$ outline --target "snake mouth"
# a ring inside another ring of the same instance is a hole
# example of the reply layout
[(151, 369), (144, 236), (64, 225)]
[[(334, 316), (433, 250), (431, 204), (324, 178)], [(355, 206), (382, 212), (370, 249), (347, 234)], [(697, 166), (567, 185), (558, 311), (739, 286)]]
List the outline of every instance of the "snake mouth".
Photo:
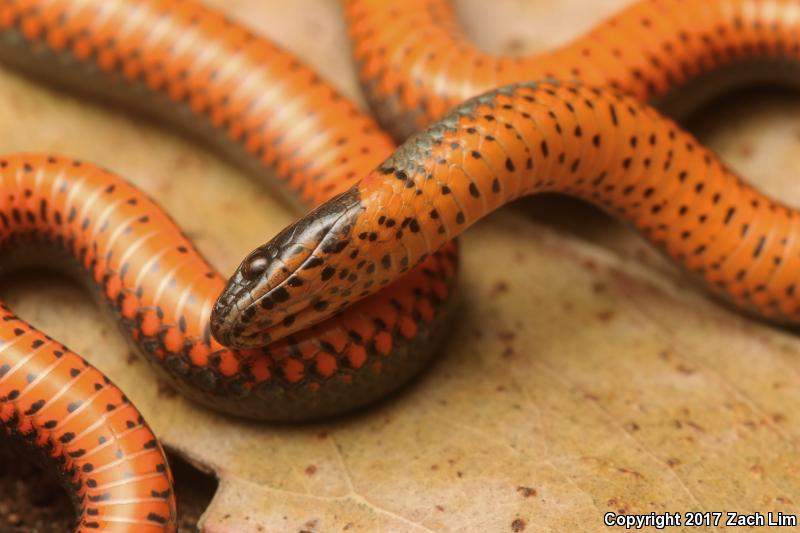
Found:
[(320, 322), (334, 314), (338, 307), (323, 302), (322, 294), (345, 294), (347, 280), (333, 280), (325, 274), (348, 259), (341, 253), (348, 245), (359, 215), (363, 211), (358, 190), (354, 187), (323, 204), (283, 230), (269, 242), (257, 248), (244, 259), (226, 285), (214, 306), (211, 317), (211, 330), (215, 338), (225, 346), (242, 349), (259, 348)]

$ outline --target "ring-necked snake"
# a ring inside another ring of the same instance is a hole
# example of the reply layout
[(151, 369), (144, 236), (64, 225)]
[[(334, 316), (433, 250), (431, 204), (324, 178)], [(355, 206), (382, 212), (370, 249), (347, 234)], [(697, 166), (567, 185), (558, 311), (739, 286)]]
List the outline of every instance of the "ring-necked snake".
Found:
[(796, 32), (800, 14), (797, 0), (640, 0), (599, 24), (585, 34), (552, 51), (530, 56), (496, 57), (476, 49), (458, 25), (452, 3), (440, 0), (411, 0), (400, 2), (377, 0), (344, 0), (348, 26), (364, 91), (379, 122), (401, 139), (430, 123), (467, 98), (510, 83), (543, 79), (580, 80), (587, 85), (612, 87), (680, 117), (730, 86), (760, 80), (798, 85), (797, 61), (800, 56), (800, 37)]
[[(454, 245), (447, 242), (486, 213), (523, 194), (548, 190), (581, 196), (629, 220), (653, 242), (739, 308), (778, 321), (797, 323), (796, 273), (800, 257), (797, 214), (744, 184), (693, 138), (638, 100), (688, 102), (694, 85), (757, 73), (780, 74), (778, 66), (798, 65), (800, 3), (721, 0), (700, 3), (654, 0), (638, 4), (561, 50), (539, 58), (492, 60), (472, 50), (459, 36), (445, 1), (391, 2), (352, 0), (347, 9), (367, 91), (382, 117), (408, 108), (395, 131), (405, 132), (443, 114), (452, 103), (497, 84), (542, 79), (503, 87), (468, 101), (390, 154), (394, 145), (373, 122), (296, 59), (217, 13), (186, 0), (0, 0), (0, 56), (4, 62), (99, 96), (161, 114), (208, 139), (252, 169), (271, 167), (300, 202), (317, 208), (244, 259), (227, 286), (163, 212), (137, 189), (105, 170), (61, 156), (15, 155), (0, 158), (0, 229), (8, 269), (65, 258), (113, 311), (129, 340), (191, 398), (232, 414), (270, 420), (296, 420), (323, 417), (360, 407), (396, 388), (422, 368), (445, 327), (457, 258)], [(157, 440), (125, 396), (85, 361), (4, 309), (0, 317), (0, 427), (56, 464), (75, 499), (80, 530), (173, 530), (176, 515), (168, 468)], [(624, 44), (631, 35), (639, 36), (636, 48)]]

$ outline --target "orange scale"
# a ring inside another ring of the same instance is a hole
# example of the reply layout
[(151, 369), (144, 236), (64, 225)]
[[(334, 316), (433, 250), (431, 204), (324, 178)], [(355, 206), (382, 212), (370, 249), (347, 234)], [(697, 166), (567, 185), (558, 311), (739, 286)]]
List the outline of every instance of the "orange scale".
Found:
[(435, 311), (429, 300), (427, 298), (423, 298), (418, 300), (415, 305), (415, 308), (422, 318), (427, 322), (431, 322), (435, 315)]
[(371, 367), (371, 369), (374, 374), (378, 374), (382, 373), (383, 368), (383, 364), (382, 361), (375, 361)]
[[(426, 219), (431, 209), (431, 205), (429, 201), (421, 196), (414, 196), (410, 198), (405, 207), (399, 220), (403, 220), (407, 217), (415, 219), (420, 228), (424, 228), (430, 222)], [(427, 253), (430, 249), (430, 243), (425, 234), (425, 228), (417, 232), (410, 232), (405, 241), (410, 253), (420, 255)], [(390, 234), (388, 241), (392, 242), (394, 235)], [(383, 256), (375, 254), (375, 260)]]
[(459, 95), (448, 94), (447, 87), (461, 87), (461, 93), (463, 90), (465, 82), (471, 85), (476, 85), (480, 86), (485, 83), (478, 79), (478, 73), (474, 72), (471, 65), (472, 61), (471, 54), (460, 55), (463, 51), (455, 50), (446, 55), (441, 53), (442, 60), (438, 65), (436, 71), (436, 87), (444, 89), (444, 94), (436, 96), (443, 99), (448, 108), (452, 108), (453, 100), (459, 100)]
[(233, 118), (230, 123), (227, 130), (228, 136), (231, 140), (238, 142), (241, 140), (244, 135), (245, 131), (244, 125), (238, 118)]
[[(278, 179), (283, 180), (285, 185), (291, 190), (297, 190), (302, 188), (309, 181), (308, 176), (302, 173), (297, 173), (293, 175), (277, 175)], [(271, 147), (265, 151), (265, 156), (261, 161), (269, 160), (271, 161), (270, 165), (274, 167), (277, 165), (278, 157), (278, 150), (272, 149)]]
[(305, 376), (305, 367), (299, 360), (292, 358), (288, 358), (281, 361), (281, 366), (285, 379), (291, 383), (296, 383), (302, 380)]
[(761, 286), (765, 286), (769, 278), (769, 272), (756, 272), (751, 283), (749, 285), (751, 292), (750, 300), (760, 308), (762, 313), (766, 315), (769, 307), (769, 302), (773, 297), (768, 290), (757, 290), (757, 287)]
[[(16, 403), (17, 408), (20, 412), (24, 412), (30, 410), (33, 404), (43, 398), (39, 395), (33, 395), (29, 394), (21, 397)], [(23, 417), (22, 420), (28, 420), (28, 417)]]
[(18, 424), (16, 430), (21, 434), (29, 434), (34, 429), (33, 418), (31, 417), (23, 417)]
[[(44, 448), (48, 447), (50, 442), (57, 442), (58, 438), (57, 433), (50, 430), (44, 429), (41, 425), (37, 425), (37, 434), (34, 443), (38, 446)], [(55, 445), (52, 451), (51, 449), (51, 453), (56, 452)], [(24, 429), (20, 428), (21, 433), (25, 431)]]
[(250, 153), (257, 153), (264, 143), (257, 135), (251, 135), (247, 137), (247, 141), (245, 144), (245, 149)]
[(292, 167), (289, 159), (280, 159), (275, 166), (275, 171), (278, 176), (284, 176), (289, 175)]
[(298, 253), (286, 258), (283, 264), (287, 270), (292, 271), (298, 270), (306, 259), (305, 255), (302, 253)]
[(376, 334), (374, 338), (373, 344), (375, 349), (380, 355), (385, 356), (389, 356), (391, 353), (393, 342), (392, 335), (387, 331), (381, 331)]
[[(446, 283), (441, 281), (435, 281), (431, 283), (431, 287), (435, 295), (441, 299), (447, 298), (448, 291), (448, 287)], [(448, 274), (452, 275), (452, 271)]]
[(208, 108), (204, 113), (206, 119), (210, 121), (215, 128), (220, 129), (222, 125), (225, 121), (230, 119), (233, 115), (223, 103), (220, 98), (213, 93), (207, 94), (210, 104)]
[(209, 98), (205, 95), (196, 93), (191, 97), (189, 105), (193, 112), (199, 113), (203, 112), (209, 104)]
[(161, 90), (165, 83), (166, 82), (165, 77), (161, 72), (155, 71), (149, 68), (146, 72), (145, 82), (150, 89), (157, 92)]
[[(482, 162), (485, 168), (490, 168), (490, 173), (499, 174), (507, 172), (504, 165), (506, 157), (514, 158), (515, 154), (513, 148), (518, 146), (522, 152), (523, 143), (514, 137), (517, 129), (525, 131), (528, 122), (523, 122), (516, 126), (515, 130), (509, 130), (500, 123), (513, 123), (519, 121), (518, 113), (504, 118), (501, 110), (493, 114), (498, 118), (489, 124), (482, 132), (484, 139), (475, 134), (471, 139), (480, 139), (480, 145), (475, 147), (483, 154)], [(492, 135), (496, 140), (485, 139), (485, 135)], [(492, 162), (498, 164), (497, 169), (491, 166)]]
[(279, 135), (278, 132), (272, 131), (267, 128), (267, 131), (264, 131), (264, 124), (269, 122), (270, 117), (268, 108), (258, 110), (251, 110), (245, 111), (241, 119), (242, 126), (249, 130), (254, 130), (255, 135), (253, 136), (264, 137), (273, 140)]
[(159, 70), (163, 72), (165, 76), (171, 79), (175, 77), (175, 70), (174, 65), (177, 60), (169, 49), (172, 41), (166, 33), (160, 41), (147, 45), (147, 48), (142, 48), (141, 57), (147, 62), (148, 68), (155, 70)]
[(229, 109), (219, 106), (221, 107), (214, 107), (208, 117), (212, 125), (217, 128), (220, 128), (227, 118), (233, 114)]
[(115, 71), (116, 67), (117, 54), (113, 51), (108, 49), (104, 49), (100, 51), (97, 57), (97, 62), (101, 69), (106, 72), (111, 72)]
[(362, 57), (362, 61), (360, 71), (360, 76), (364, 79), (372, 79), (378, 76), (383, 67), (382, 61), (375, 55), (365, 53), (363, 49), (367, 49), (369, 48), (365, 46), (358, 46), (359, 49), (362, 49), (357, 52), (357, 56)]
[(204, 343), (195, 342), (192, 347), (189, 351), (189, 356), (191, 360), (193, 365), (197, 366), (204, 367), (208, 366), (208, 362), (210, 351), (208, 347)]
[(312, 382), (308, 384), (308, 390), (312, 392), (317, 392), (319, 389), (321, 385), (317, 382)]
[(225, 376), (232, 376), (236, 374), (240, 371), (240, 364), (238, 360), (231, 351), (227, 351), (222, 354), (220, 358), (220, 362), (218, 366), (219, 372)]
[[(85, 271), (91, 271), (92, 275), (96, 275), (96, 273), (92, 267), (92, 261), (94, 258), (94, 253), (92, 250), (91, 246), (86, 245), (87, 251), (85, 255), (82, 264)], [(76, 241), (76, 249), (80, 248), (80, 247), (85, 245), (85, 239)], [(96, 276), (94, 279), (98, 279)]]
[(192, 68), (187, 69), (188, 76), (187, 81), (188, 85), (194, 90), (206, 90), (212, 81), (210, 79), (213, 68), (213, 64), (208, 64), (201, 70), (196, 70)]
[[(260, 358), (265, 358), (269, 361), (271, 360), (269, 356), (264, 356), (262, 349), (242, 349), (237, 352), (240, 360), (247, 361), (253, 361)], [(211, 348), (211, 352), (230, 351), (229, 349), (223, 347), (214, 341), (212, 339)], [(276, 360), (281, 357), (276, 357), (271, 358)]]
[(338, 368), (338, 364), (336, 358), (332, 355), (326, 352), (320, 352), (315, 359), (314, 363), (315, 371), (321, 376), (327, 378), (335, 374)]
[(349, 341), (348, 337), (344, 330), (340, 329), (332, 329), (334, 330), (329, 330), (325, 336), (325, 340), (333, 346), (334, 350), (338, 353), (342, 352), (345, 348)]
[(93, 40), (98, 43), (107, 43), (112, 40), (116, 41), (119, 25), (125, 21), (118, 14), (105, 19), (103, 23), (99, 25), (95, 22), (92, 32)]
[[(437, 95), (427, 97), (427, 102), (428, 116), (441, 116), (450, 108), (449, 103), (438, 95)], [(417, 121), (420, 129), (424, 126), (427, 119), (420, 117)]]
[[(102, 424), (92, 430), (85, 432), (79, 441), (73, 441), (73, 445), (84, 448), (87, 453), (81, 460), (91, 462), (94, 464), (105, 464), (103, 455), (109, 454), (108, 449), (110, 449), (112, 457), (117, 449), (113, 444), (114, 434), (104, 425)], [(116, 460), (115, 456), (110, 459)]]
[[(424, 62), (417, 71), (418, 79), (423, 80), (428, 79), (434, 81), (429, 86), (429, 96), (443, 106), (447, 104), (443, 95), (437, 93), (436, 89), (442, 85), (440, 73), (442, 73), (449, 68), (458, 52), (450, 49), (447, 44), (437, 49), (447, 53), (437, 53), (433, 56), (427, 55)], [(378, 56), (374, 56), (376, 61), (380, 64), (384, 61)], [(437, 45), (432, 43), (431, 50), (436, 50)], [(387, 43), (387, 47), (391, 47), (391, 43)], [(401, 77), (405, 75), (401, 73)], [(447, 110), (442, 108), (443, 111)]]
[[(435, 173), (432, 179), (423, 178), (417, 187), (422, 190), (421, 200), (425, 201), (432, 205), (432, 199), (437, 197), (439, 194), (441, 185), (436, 178)], [(427, 209), (424, 213), (429, 213), (431, 209)]]
[[(108, 268), (105, 260), (100, 259), (96, 261), (94, 266), (92, 270), (92, 275), (95, 282), (100, 283), (106, 273)], [(91, 255), (92, 257), (88, 260), (90, 265), (93, 258), (94, 260), (94, 255), (92, 252)], [(90, 253), (86, 253), (89, 257)], [(115, 275), (111, 277), (116, 277)]]
[(391, 306), (383, 302), (377, 302), (373, 310), (376, 318), (381, 320), (388, 328), (392, 328), (396, 323), (398, 319), (398, 312)]
[[(782, 291), (787, 287), (795, 282), (796, 277), (796, 273), (800, 267), (800, 262), (797, 257), (796, 253), (791, 253), (797, 248), (796, 244), (792, 243), (782, 252), (783, 258), (782, 265), (776, 269), (775, 273), (771, 276), (770, 285), (774, 287), (780, 287)], [(800, 289), (797, 293), (800, 294)]]
[[(278, 160), (278, 151), (271, 146), (267, 146), (268, 150), (264, 150), (264, 154), (261, 158), (261, 162), (265, 164), (265, 165), (274, 166), (276, 161)], [(265, 145), (270, 145), (274, 142), (272, 139), (268, 139), (265, 143)]]
[(142, 38), (143, 32), (140, 28), (132, 32), (128, 31), (122, 40), (119, 35), (115, 36), (115, 49), (120, 56), (125, 57), (132, 56), (135, 50), (140, 50), (141, 46), (140, 42)]
[(401, 94), (401, 98), (404, 107), (410, 108), (414, 108), (418, 106), (424, 96), (418, 91), (416, 91), (414, 85), (409, 83), (407, 83), (402, 86)]
[(345, 324), (346, 328), (355, 332), (363, 339), (368, 339), (374, 334), (375, 328), (374, 324), (367, 320), (362, 319), (359, 317), (347, 317)]
[(416, 322), (412, 318), (407, 316), (401, 317), (398, 325), (401, 333), (405, 338), (410, 339), (417, 335), (418, 329)]
[(367, 357), (367, 352), (364, 346), (355, 344), (351, 344), (347, 349), (344, 356), (346, 357), (350, 367), (354, 369), (359, 369), (366, 363)]
[(39, 421), (58, 420), (64, 426), (68, 427), (74, 423), (73, 419), (64, 424), (62, 420), (68, 413), (68, 405), (74, 401), (86, 397), (79, 394), (68, 393), (55, 397), (59, 392), (58, 388), (50, 390), (46, 388), (36, 391), (36, 397), (46, 397), (42, 394), (45, 392), (49, 393), (47, 404), (36, 416)]
[[(117, 450), (128, 451), (125, 446), (114, 446), (112, 445), (102, 449), (97, 455), (92, 457), (90, 461), (76, 461), (77, 464), (84, 464), (90, 462), (94, 464), (106, 466), (102, 471), (94, 471), (90, 477), (98, 483), (98, 488), (87, 488), (87, 494), (92, 495), (97, 495), (109, 492), (109, 490), (103, 486), (119, 480), (140, 475), (145, 475), (153, 472), (151, 465), (138, 459), (134, 459), (128, 458), (124, 460), (117, 458)], [(113, 503), (108, 506), (118, 507), (120, 503), (114, 504)]]
[[(376, 181), (370, 188), (368, 194), (370, 194), (369, 203), (381, 206), (380, 213), (392, 217), (397, 217), (399, 212), (406, 206), (406, 201), (405, 194), (407, 189), (404, 183), (399, 180), (393, 180), (393, 182), (388, 184), (383, 184)], [(381, 228), (381, 234), (393, 234), (398, 228)], [(365, 187), (361, 190), (368, 190)], [(374, 225), (370, 223), (370, 228)]]
[[(247, 109), (252, 99), (245, 97), (230, 98), (224, 108), (227, 113), (233, 117), (240, 117), (247, 112)], [(237, 88), (235, 84), (227, 82), (225, 82), (215, 86), (215, 93), (221, 101), (223, 96), (235, 94)]]
[[(311, 360), (319, 350), (319, 348), (314, 342), (304, 341), (296, 345), (296, 349), (300, 352), (300, 358), (304, 360)], [(288, 339), (283, 338), (272, 346), (271, 347), (272, 353), (280, 353), (284, 357), (291, 358), (293, 357), (288, 350)]]
[[(129, 320), (133, 320), (135, 317), (138, 310), (139, 305), (138, 301), (132, 293), (126, 293), (123, 298), (122, 303), (120, 307), (120, 311), (123, 317)], [(114, 279), (117, 280), (116, 276)]]
[(55, 27), (51, 27), (47, 35), (47, 42), (48, 46), (54, 50), (59, 51), (63, 51), (66, 47), (67, 39), (67, 35), (64, 31), (59, 28)]
[[(480, 157), (476, 158), (471, 154), (461, 162), (462, 170), (468, 177), (466, 183), (474, 182), (478, 188), (481, 195), (477, 199), (471, 196), (467, 196), (471, 201), (481, 204), (492, 199), (491, 188), (491, 181), (496, 176), (502, 176), (507, 173), (504, 171), (505, 167), (499, 168), (493, 168), (491, 161), (505, 162), (507, 157), (514, 159), (514, 154), (506, 154), (499, 143), (495, 141), (489, 141), (483, 140), (480, 145), (473, 145), (469, 150), (474, 150), (479, 153)], [(503, 182), (509, 181), (503, 178)]]
[[(122, 392), (110, 385), (105, 385), (103, 389), (101, 389), (93, 404), (95, 410), (100, 409), (105, 410), (107, 405), (111, 404), (114, 405), (119, 405), (122, 401)], [(104, 380), (98, 374), (98, 378), (95, 382), (103, 384)]]
[(452, 152), (448, 157), (451, 162), (443, 175), (445, 183), (449, 186), (455, 196), (461, 204), (462, 208), (477, 212), (475, 209), (471, 209), (475, 199), (470, 194), (467, 189), (469, 184), (475, 179), (480, 180), (481, 175), (488, 171), (474, 166), (467, 167), (472, 169), (476, 175), (467, 175), (465, 168), (469, 164), (468, 159), (473, 159), (469, 152), (472, 150), (468, 150), (465, 152)]
[(169, 326), (162, 330), (161, 338), (166, 351), (172, 353), (176, 353), (180, 351), (183, 346), (184, 336), (176, 326)]
[(384, 94), (394, 94), (396, 87), (404, 81), (401, 73), (390, 71), (385, 71), (383, 78), (379, 80), (378, 88), (378, 92)]
[(763, 293), (758, 293), (751, 298), (751, 301), (755, 304), (758, 314), (768, 320), (772, 319), (778, 315), (778, 310), (769, 305), (772, 298), (767, 294)]
[(140, 322), (140, 329), (143, 335), (147, 337), (152, 337), (157, 334), (162, 325), (154, 309), (148, 308), (143, 311)]
[[(436, 209), (439, 216), (437, 220), (431, 222), (437, 229), (442, 225), (447, 229), (456, 230), (453, 226), (453, 222), (461, 211), (460, 202), (456, 200), (451, 185), (446, 182), (446, 180), (442, 179), (444, 174), (440, 168), (438, 168), (434, 179), (437, 189), (435, 192)], [(451, 191), (446, 194), (441, 193), (441, 189), (445, 186)]]
[(180, 101), (184, 99), (187, 93), (187, 88), (185, 83), (173, 81), (169, 84), (167, 92), (168, 96), (172, 101), (176, 102)]
[(42, 26), (39, 20), (34, 18), (26, 18), (21, 25), (21, 31), (25, 37), (31, 40), (38, 39), (42, 32)]
[(113, 438), (107, 447), (113, 447), (116, 443), (120, 443), (124, 444), (125, 440), (130, 440), (132, 435), (135, 435), (138, 429), (134, 424), (134, 428), (127, 427), (129, 422), (136, 422), (139, 415), (135, 408), (129, 403), (123, 403), (121, 399), (112, 403), (117, 406), (114, 410), (110, 411), (106, 418), (107, 426), (110, 431)]
[(88, 60), (91, 55), (92, 50), (92, 46), (90, 41), (86, 39), (77, 39), (73, 42), (72, 51), (73, 55), (80, 61), (84, 61)]
[(0, 27), (7, 28), (11, 27), (14, 23), (16, 17), (14, 9), (9, 7), (2, 7), (0, 10)]
[(251, 372), (256, 382), (262, 383), (270, 380), (272, 376), (270, 361), (265, 357), (257, 357), (251, 364)]
[[(103, 377), (98, 371), (91, 367), (84, 370), (80, 367), (77, 367), (82, 370), (81, 374), (72, 381), (69, 390), (60, 396), (53, 405), (48, 404), (48, 408), (55, 409), (55, 413), (60, 415), (58, 419), (66, 415), (68, 405), (79, 400), (92, 398), (98, 393), (95, 389), (95, 384), (104, 382)], [(93, 410), (95, 403), (86, 406), (87, 410)], [(60, 390), (53, 390), (50, 397), (54, 397)], [(43, 381), (36, 385), (38, 390), (44, 382)]]

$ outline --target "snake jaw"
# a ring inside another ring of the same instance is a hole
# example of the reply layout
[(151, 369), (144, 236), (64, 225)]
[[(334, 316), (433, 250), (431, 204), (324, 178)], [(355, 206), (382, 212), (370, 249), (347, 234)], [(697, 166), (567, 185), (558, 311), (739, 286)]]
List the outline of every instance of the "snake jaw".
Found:
[(331, 280), (325, 272), (339, 264), (341, 251), (349, 244), (359, 215), (363, 211), (358, 190), (354, 187), (330, 200), (283, 230), (269, 242), (257, 248), (244, 259), (226, 285), (212, 310), (211, 327), (214, 337), (222, 344), (234, 348), (249, 349), (262, 347), (330, 317), (339, 307), (320, 305), (322, 294), (344, 292), (340, 280)]

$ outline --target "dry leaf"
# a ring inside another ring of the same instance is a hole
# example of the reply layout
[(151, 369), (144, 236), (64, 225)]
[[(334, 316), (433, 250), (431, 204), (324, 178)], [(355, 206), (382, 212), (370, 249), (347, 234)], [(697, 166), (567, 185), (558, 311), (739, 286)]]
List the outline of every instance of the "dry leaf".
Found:
[[(129, 348), (81, 290), (52, 275), (3, 282), (2, 294), (22, 316), (85, 355), (126, 390), (167, 445), (218, 475), (221, 487), (201, 523), (208, 532), (291, 531), (501, 531), (514, 532), (600, 530), (605, 512), (766, 511), (800, 512), (798, 437), (800, 423), (793, 407), (800, 403), (800, 365), (797, 336), (736, 314), (710, 300), (625, 227), (575, 203), (548, 199), (521, 202), (487, 218), (464, 237), (460, 316), (434, 365), (409, 387), (386, 402), (345, 419), (304, 426), (279, 426), (229, 420), (164, 391), (148, 365), (128, 360)], [(2, 69), (0, 76), (0, 151), (62, 152), (104, 164), (128, 177), (160, 201), (222, 272), (229, 272), (250, 249), (270, 237), (292, 218), (261, 183), (169, 129), (43, 86)], [(763, 91), (729, 99), (695, 122), (704, 139), (746, 176), (788, 202), (800, 203), (800, 100)], [(331, 0), (217, 0), (211, 2), (296, 52), (353, 97), (358, 93), (338, 3)], [(624, 4), (623, 0), (549, 2), (545, 0), (483, 2), (459, 1), (463, 19), (480, 44), (491, 50), (533, 51), (566, 41)]]

